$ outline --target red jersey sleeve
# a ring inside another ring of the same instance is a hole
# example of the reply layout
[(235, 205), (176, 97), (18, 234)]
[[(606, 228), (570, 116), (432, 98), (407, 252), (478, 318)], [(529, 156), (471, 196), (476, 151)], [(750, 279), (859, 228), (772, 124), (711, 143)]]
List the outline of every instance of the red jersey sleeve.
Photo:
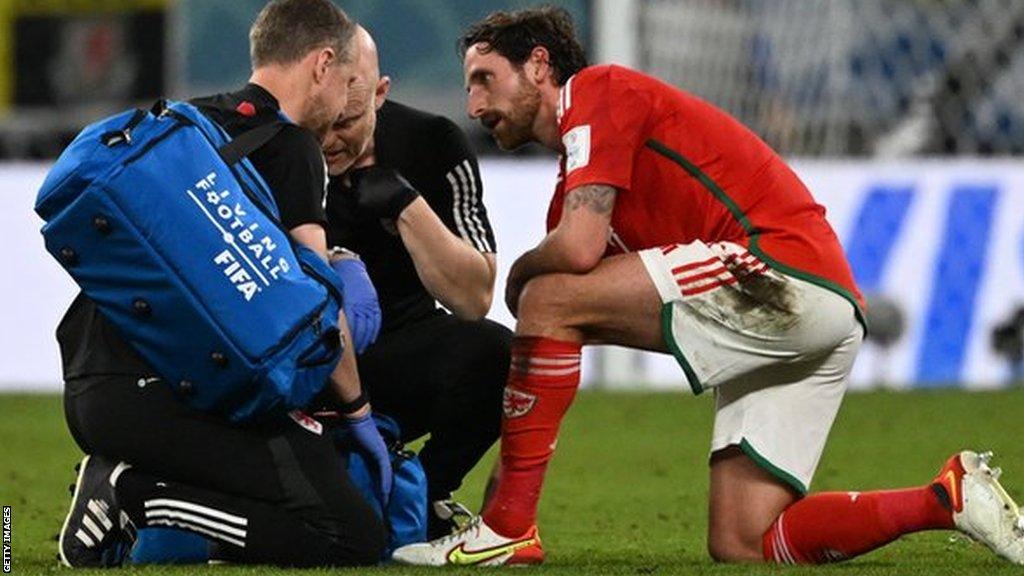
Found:
[(617, 78), (612, 66), (587, 67), (571, 78), (562, 89), (559, 102), (560, 122), (560, 133), (565, 150), (565, 190), (570, 191), (580, 186), (590, 184), (607, 184), (622, 190), (629, 190), (631, 185), (634, 156), (643, 144), (643, 137), (651, 107), (648, 96), (631, 88), (625, 79)]

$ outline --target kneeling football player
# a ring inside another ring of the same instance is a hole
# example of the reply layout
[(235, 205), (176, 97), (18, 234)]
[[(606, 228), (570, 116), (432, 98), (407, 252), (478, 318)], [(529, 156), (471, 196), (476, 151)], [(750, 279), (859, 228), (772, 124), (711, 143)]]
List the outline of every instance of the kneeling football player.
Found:
[(822, 564), (855, 557), (915, 531), (958, 529), (1014, 563), (1024, 563), (1024, 523), (985, 454), (965, 451), (952, 455), (934, 479), (918, 487), (884, 491), (807, 493), (864, 334), (861, 298), (836, 235), (806, 187), (780, 157), (748, 129), (717, 108), (653, 77), (620, 66), (588, 66), (567, 13), (557, 9), (537, 9), (495, 14), (469, 28), (461, 39), (469, 114), (488, 128), (503, 149), (536, 141), (560, 154), (560, 176), (549, 211), (547, 237), (513, 264), (504, 298), (517, 320), (502, 428), (501, 473), (497, 489), (480, 518), (454, 536), (398, 549), (393, 558), (411, 564), (529, 564), (544, 561), (535, 520), (544, 474), (556, 443), (558, 427), (578, 388), (580, 351), (584, 344), (614, 344), (673, 354), (694, 393), (713, 392), (716, 410), (711, 450), (708, 551), (716, 561)]

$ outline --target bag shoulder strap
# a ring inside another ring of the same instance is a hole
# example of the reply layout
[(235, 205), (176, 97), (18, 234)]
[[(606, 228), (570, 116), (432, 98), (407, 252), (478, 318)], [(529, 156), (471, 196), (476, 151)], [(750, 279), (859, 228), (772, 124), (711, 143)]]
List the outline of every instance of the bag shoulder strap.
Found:
[(219, 154), (226, 164), (233, 165), (242, 159), (263, 146), (279, 133), (287, 124), (282, 121), (275, 121), (249, 130), (234, 138), (228, 143), (218, 149)]
[[(226, 164), (232, 166), (253, 152), (259, 149), (280, 132), (288, 123), (280, 119), (256, 127), (244, 132), (218, 148), (218, 153)], [(171, 103), (165, 100), (158, 100), (150, 111), (156, 116), (168, 114), (183, 122), (193, 125), (197, 124), (186, 115), (172, 108)], [(188, 103), (182, 103), (195, 113), (201, 115), (214, 125), (227, 137), (226, 131), (204, 113), (196, 104)]]

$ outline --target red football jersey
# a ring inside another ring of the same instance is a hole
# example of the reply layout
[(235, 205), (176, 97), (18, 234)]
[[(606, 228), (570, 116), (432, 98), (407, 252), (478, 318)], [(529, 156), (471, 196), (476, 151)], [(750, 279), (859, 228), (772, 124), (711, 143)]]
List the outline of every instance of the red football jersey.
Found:
[(547, 226), (551, 231), (560, 220), (565, 192), (587, 184), (607, 184), (619, 189), (613, 213), (610, 253), (639, 250), (675, 243), (730, 241), (742, 245), (777, 270), (832, 289), (861, 307), (863, 302), (837, 236), (825, 218), (825, 209), (815, 202), (805, 185), (776, 153), (756, 135), (725, 112), (696, 97), (648, 75), (620, 66), (588, 66), (571, 78), (561, 90), (558, 115), (565, 151), (560, 160), (559, 181), (548, 211)]

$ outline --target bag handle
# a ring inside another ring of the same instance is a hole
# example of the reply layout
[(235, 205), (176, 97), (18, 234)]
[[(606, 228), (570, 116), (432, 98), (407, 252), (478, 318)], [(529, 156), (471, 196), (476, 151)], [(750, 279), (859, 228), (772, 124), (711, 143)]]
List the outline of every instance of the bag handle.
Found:
[(119, 130), (113, 130), (101, 134), (100, 139), (103, 144), (108, 147), (112, 147), (120, 143), (131, 144), (131, 134), (134, 129), (147, 115), (148, 111), (141, 109), (136, 109), (130, 120)]

